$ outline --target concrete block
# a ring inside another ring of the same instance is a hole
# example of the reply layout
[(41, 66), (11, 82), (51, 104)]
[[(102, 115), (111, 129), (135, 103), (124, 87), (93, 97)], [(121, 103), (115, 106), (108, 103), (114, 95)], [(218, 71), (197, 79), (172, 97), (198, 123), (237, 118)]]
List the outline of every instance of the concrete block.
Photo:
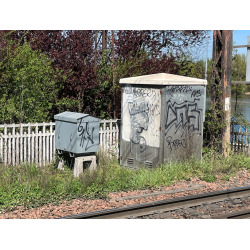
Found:
[(58, 165), (58, 169), (64, 170), (64, 160), (62, 160), (64, 159), (60, 160)]
[(73, 172), (74, 176), (77, 177), (79, 176), (79, 174), (83, 173), (83, 163), (85, 162), (89, 162), (90, 164), (88, 168), (91, 170), (95, 170), (96, 168), (96, 156), (80, 156), (82, 157), (77, 157), (75, 158), (75, 162)]

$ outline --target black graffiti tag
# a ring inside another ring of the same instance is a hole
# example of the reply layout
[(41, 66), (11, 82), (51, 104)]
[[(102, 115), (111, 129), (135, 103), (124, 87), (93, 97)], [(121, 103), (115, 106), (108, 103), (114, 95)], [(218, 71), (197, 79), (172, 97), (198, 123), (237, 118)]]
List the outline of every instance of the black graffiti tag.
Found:
[(158, 103), (157, 104), (146, 102), (137, 103), (135, 100), (133, 103), (129, 104), (129, 113), (130, 115), (134, 115), (145, 112), (150, 116), (155, 116), (160, 114), (160, 107)]
[(173, 94), (178, 93), (186, 93), (190, 91), (192, 91), (192, 86), (182, 85), (174, 85), (172, 86), (168, 88), (167, 87), (166, 94), (168, 95), (172, 97), (173, 97)]
[(192, 131), (196, 133), (200, 133), (201, 127), (201, 121), (200, 123), (202, 109), (198, 109), (198, 103), (199, 99), (195, 99), (194, 102), (189, 102), (185, 101), (185, 102), (178, 104), (176, 103), (172, 104), (170, 100), (167, 103), (167, 114), (165, 126), (165, 136), (173, 125), (175, 129), (174, 133), (176, 134), (179, 129), (182, 129), (182, 136), (184, 132), (187, 128), (187, 131)]
[[(93, 145), (94, 144), (93, 137), (93, 133), (95, 128), (93, 126), (91, 133), (89, 129), (89, 124), (87, 121), (84, 129), (84, 126), (82, 126), (82, 119), (80, 119), (80, 122), (78, 127), (78, 131), (80, 134), (79, 136), (81, 137), (80, 146), (82, 147), (84, 146), (84, 142), (87, 141), (85, 149), (85, 151), (91, 147), (95, 145)], [(92, 144), (91, 146), (88, 147), (89, 143), (93, 143)]]
[(192, 97), (200, 97), (202, 95), (202, 91), (200, 90), (193, 90), (191, 96)]
[(153, 96), (151, 95), (155, 93), (155, 90), (148, 88), (134, 88), (133, 91), (134, 96), (137, 97), (144, 97), (149, 96), (147, 97)]
[(168, 146), (170, 150), (171, 153), (173, 148), (175, 150), (176, 150), (181, 147), (184, 148), (188, 147), (187, 146), (187, 143), (185, 138), (181, 139), (178, 139), (172, 140), (172, 137), (170, 136), (169, 135), (166, 139), (166, 140), (168, 144)]

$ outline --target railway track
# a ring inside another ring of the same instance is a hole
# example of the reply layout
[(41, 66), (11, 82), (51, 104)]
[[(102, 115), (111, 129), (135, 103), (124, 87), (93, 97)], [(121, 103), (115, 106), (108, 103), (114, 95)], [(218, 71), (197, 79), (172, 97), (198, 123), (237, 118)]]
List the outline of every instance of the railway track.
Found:
[[(108, 219), (141, 218), (163, 218), (167, 219), (182, 218), (226, 219), (245, 218), (250, 218), (250, 209), (245, 209), (250, 207), (250, 186), (237, 188), (219, 191), (182, 197), (135, 205), (124, 207), (122, 207), (94, 212), (75, 215), (59, 218), (57, 219)], [(234, 207), (238, 209), (242, 207), (241, 211), (234, 211), (227, 214), (228, 210), (232, 210)], [(203, 214), (204, 209), (207, 213)]]
[(214, 216), (214, 219), (249, 219), (250, 217), (250, 209), (245, 209), (245, 210), (233, 212), (225, 214), (217, 215), (219, 216)]

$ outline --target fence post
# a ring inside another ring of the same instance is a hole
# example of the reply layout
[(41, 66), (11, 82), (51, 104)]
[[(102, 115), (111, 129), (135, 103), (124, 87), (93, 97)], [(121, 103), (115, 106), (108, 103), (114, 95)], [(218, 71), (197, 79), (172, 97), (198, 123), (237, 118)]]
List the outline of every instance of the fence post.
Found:
[(52, 122), (50, 122), (50, 137), (49, 135), (50, 141), (50, 149), (49, 160), (51, 163), (52, 159), (52, 125), (53, 127)]
[(23, 152), (24, 150), (23, 155), (24, 153), (24, 162), (28, 161), (27, 160), (27, 147), (26, 143), (27, 139), (26, 134), (26, 130), (23, 134), (24, 148)]
[(12, 165), (15, 165), (16, 163), (15, 158), (16, 154), (15, 145), (15, 125), (13, 122), (12, 135)]
[(35, 148), (36, 162), (36, 167), (38, 164), (38, 125), (36, 122), (35, 127)]
[(23, 162), (23, 126), (21, 123), (20, 128), (20, 161)]
[(35, 162), (34, 155), (34, 151), (35, 147), (34, 142), (34, 131), (32, 131), (31, 140), (31, 148), (32, 146), (31, 155), (31, 162), (34, 163)]
[(118, 121), (117, 119), (116, 126), (116, 134), (115, 132), (116, 136), (116, 144), (115, 142), (116, 148), (116, 155), (118, 159), (119, 155), (119, 132)]
[(41, 147), (42, 149), (42, 143), (41, 138), (42, 140), (42, 134), (40, 130), (39, 133), (39, 150), (40, 148), (39, 153), (39, 165), (41, 168), (42, 156), (42, 152)]
[(43, 121), (43, 133), (42, 137), (43, 147), (43, 166), (45, 166), (45, 124)]
[(46, 164), (50, 163), (49, 162), (49, 135), (50, 133), (47, 129), (46, 132)]
[(107, 134), (106, 122), (105, 120), (103, 125), (104, 131), (104, 132), (103, 136), (104, 134), (103, 138), (103, 142), (104, 148), (103, 146), (104, 152), (107, 148), (106, 142)]
[(4, 163), (7, 164), (7, 124), (4, 124)]
[(20, 153), (19, 155), (20, 149), (20, 135), (17, 131), (16, 136), (16, 164), (18, 165), (20, 162)]
[(0, 162), (4, 161), (3, 160), (3, 139), (2, 132), (0, 132)]
[(11, 133), (8, 133), (8, 164), (11, 164)]
[(30, 148), (31, 150), (30, 145), (31, 141), (30, 140), (30, 132), (31, 134), (30, 129), (30, 123), (28, 123), (28, 163), (30, 163)]

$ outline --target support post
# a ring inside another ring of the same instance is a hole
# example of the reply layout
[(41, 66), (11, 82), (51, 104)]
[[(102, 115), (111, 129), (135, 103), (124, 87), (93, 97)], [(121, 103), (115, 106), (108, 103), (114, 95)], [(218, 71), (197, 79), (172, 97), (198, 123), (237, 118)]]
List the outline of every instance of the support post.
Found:
[[(246, 70), (246, 80), (247, 82), (250, 81), (250, 47), (247, 47), (247, 55)], [(248, 36), (247, 39), (247, 45), (250, 45), (250, 36)]]
[(116, 90), (114, 86), (115, 84), (115, 74), (114, 61), (115, 63), (114, 58), (114, 30), (112, 30), (112, 62), (113, 78), (113, 85), (114, 89), (113, 102), (113, 118), (116, 119), (116, 108), (115, 103), (116, 97), (115, 99), (116, 95)]
[(73, 175), (78, 178), (79, 174), (83, 173), (84, 168), (83, 166), (83, 162), (89, 162), (89, 167), (88, 165), (89, 170), (94, 171), (92, 170), (96, 170), (97, 166), (96, 165), (96, 156), (94, 155), (90, 156), (83, 156), (77, 157), (75, 158), (75, 162), (73, 171)]
[(225, 157), (229, 157), (229, 152), (228, 148), (230, 144), (230, 130), (231, 108), (231, 90), (232, 68), (232, 59), (233, 31), (231, 30), (223, 30), (222, 33), (222, 42), (223, 40), (222, 49), (222, 62), (221, 66), (222, 74), (221, 82), (222, 86), (222, 94), (223, 108), (225, 112), (225, 117), (224, 117), (226, 124), (226, 128), (222, 136), (222, 153)]
[[(233, 31), (231, 30), (214, 30), (213, 35), (213, 63), (214, 61), (213, 70), (213, 81), (211, 89), (211, 105), (221, 103), (220, 107), (222, 108), (225, 114), (222, 118), (222, 122), (226, 122), (226, 128), (221, 136), (221, 152), (225, 157), (229, 156), (228, 146), (230, 143), (230, 128), (231, 106), (231, 87), (232, 65)], [(221, 87), (222, 94), (218, 94), (218, 87)]]

